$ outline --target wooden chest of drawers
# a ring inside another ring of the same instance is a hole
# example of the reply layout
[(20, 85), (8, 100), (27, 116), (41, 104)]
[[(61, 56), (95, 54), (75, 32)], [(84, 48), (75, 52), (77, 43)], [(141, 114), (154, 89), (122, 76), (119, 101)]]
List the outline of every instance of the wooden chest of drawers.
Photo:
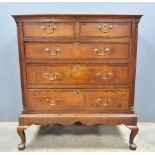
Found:
[(21, 138), (21, 142), (19, 145), (19, 149), (24, 149), (26, 143), (24, 130), (29, 126), (33, 124), (47, 125), (56, 123), (66, 125), (74, 124), (76, 122), (80, 122), (85, 125), (104, 124), (118, 125), (123, 124), (127, 126), (131, 131), (129, 141), (130, 145), (130, 149), (136, 149), (136, 146), (133, 142), (134, 138), (138, 132), (137, 122), (137, 118), (134, 112), (134, 89), (135, 83), (136, 61), (137, 33), (138, 22), (139, 22), (141, 15), (13, 15), (17, 24), (19, 49), (21, 79), (23, 103), (23, 111), (19, 119), (19, 126), (16, 128), (18, 133)]

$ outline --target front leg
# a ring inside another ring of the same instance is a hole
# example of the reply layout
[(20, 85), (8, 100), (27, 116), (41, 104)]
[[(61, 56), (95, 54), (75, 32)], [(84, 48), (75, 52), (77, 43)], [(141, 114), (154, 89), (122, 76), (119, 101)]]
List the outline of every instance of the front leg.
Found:
[(25, 148), (26, 139), (25, 135), (25, 131), (24, 130), (28, 127), (26, 126), (18, 126), (17, 128), (17, 132), (21, 139), (21, 142), (18, 146), (19, 150), (24, 150)]
[(129, 141), (130, 146), (129, 146), (131, 150), (136, 150), (137, 147), (135, 143), (134, 145), (134, 141), (133, 143), (135, 137), (137, 134), (139, 130), (137, 126), (127, 126), (131, 131)]

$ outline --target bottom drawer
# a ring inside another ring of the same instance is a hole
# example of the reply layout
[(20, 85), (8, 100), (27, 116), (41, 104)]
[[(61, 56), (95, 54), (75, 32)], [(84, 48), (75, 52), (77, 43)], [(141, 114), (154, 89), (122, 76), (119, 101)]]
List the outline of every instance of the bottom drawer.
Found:
[(53, 90), (49, 89), (45, 90), (35, 89), (30, 89), (28, 90), (27, 91), (27, 101), (26, 106), (27, 110), (45, 110), (68, 111), (75, 110), (73, 111), (93, 110), (107, 110), (126, 110), (128, 109), (129, 91), (128, 89), (112, 90), (98, 89), (70, 89), (61, 89)]

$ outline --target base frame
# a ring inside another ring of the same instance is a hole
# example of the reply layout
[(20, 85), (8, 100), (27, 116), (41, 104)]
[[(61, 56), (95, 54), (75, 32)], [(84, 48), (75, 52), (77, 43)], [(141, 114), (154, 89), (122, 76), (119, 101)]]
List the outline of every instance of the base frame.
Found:
[(129, 148), (132, 150), (136, 150), (137, 147), (135, 143), (134, 144), (134, 139), (138, 132), (137, 122), (137, 118), (135, 114), (21, 114), (21, 116), (19, 118), (19, 124), (17, 128), (17, 132), (21, 139), (21, 142), (18, 147), (20, 151), (25, 149), (26, 141), (25, 131), (29, 126), (33, 124), (38, 125), (49, 125), (56, 124), (67, 125), (71, 125), (77, 122), (79, 122), (82, 124), (89, 126), (96, 124), (116, 125), (120, 125), (122, 124), (127, 126), (131, 131), (129, 138)]

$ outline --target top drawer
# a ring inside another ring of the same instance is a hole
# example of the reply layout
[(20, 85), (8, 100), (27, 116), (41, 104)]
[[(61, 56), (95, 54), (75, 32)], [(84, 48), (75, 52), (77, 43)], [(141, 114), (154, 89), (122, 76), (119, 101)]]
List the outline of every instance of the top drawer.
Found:
[(24, 23), (23, 28), (24, 32), (24, 36), (27, 37), (66, 37), (73, 38), (74, 36), (74, 23), (60, 23), (56, 22), (58, 23)]
[(80, 37), (94, 37), (98, 38), (102, 37), (109, 38), (127, 38), (131, 37), (131, 23), (81, 23), (80, 26)]

